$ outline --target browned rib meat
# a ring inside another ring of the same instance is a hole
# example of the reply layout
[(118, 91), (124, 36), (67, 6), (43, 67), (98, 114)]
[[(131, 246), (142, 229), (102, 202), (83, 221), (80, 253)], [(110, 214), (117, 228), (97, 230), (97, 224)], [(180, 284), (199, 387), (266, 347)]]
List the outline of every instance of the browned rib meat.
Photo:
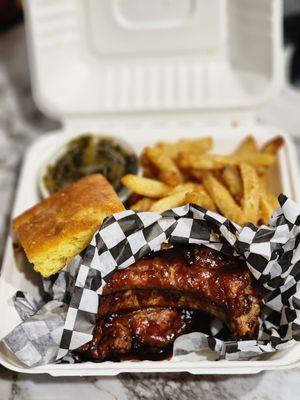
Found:
[(114, 313), (122, 313), (145, 308), (154, 307), (169, 307), (196, 310), (212, 314), (224, 322), (226, 321), (226, 312), (221, 308), (194, 294), (154, 289), (146, 289), (144, 290), (128, 290), (101, 296), (100, 301), (98, 314), (100, 318)]
[(108, 359), (117, 359), (127, 354), (135, 354), (145, 358), (150, 355), (162, 353), (167, 347), (173, 343), (176, 338), (184, 333), (191, 331), (194, 322), (192, 311), (171, 309), (167, 308), (150, 308), (148, 309), (140, 310), (125, 314), (119, 315), (115, 314), (99, 321), (94, 332), (94, 337), (92, 341), (76, 350), (77, 355), (81, 358), (99, 362)]
[(244, 263), (232, 257), (227, 257), (218, 252), (205, 247), (195, 246), (184, 246), (158, 252), (153, 258), (139, 260), (128, 268), (116, 272), (103, 290), (104, 295), (131, 289), (156, 289), (173, 290), (197, 294), (208, 304), (213, 303), (207, 312), (215, 316), (217, 306), (220, 313), (225, 312), (226, 316), (225, 320), (229, 327), (234, 338), (256, 338), (258, 326), (258, 317), (260, 309), (260, 301), (262, 297), (262, 291), (256, 288), (253, 278)]
[(253, 338), (257, 336), (260, 303), (263, 293), (257, 288), (253, 278), (243, 262), (204, 247), (189, 245), (158, 252), (153, 256), (139, 261), (126, 269), (117, 271), (105, 288), (99, 304), (99, 318), (94, 333), (93, 340), (76, 351), (81, 359), (100, 361), (137, 355), (143, 359), (152, 358), (153, 354), (170, 354), (173, 342), (179, 335), (193, 331), (207, 331), (208, 322), (202, 312), (216, 316), (227, 324), (231, 332), (232, 338)]
[(184, 253), (175, 249), (166, 250), (159, 252), (153, 259), (143, 259), (138, 261), (128, 268), (116, 271), (104, 289), (103, 294), (107, 294), (129, 289), (146, 289), (157, 288), (171, 290), (185, 291), (191, 293), (193, 292), (219, 304), (225, 303), (227, 298), (223, 283), (228, 287), (228, 283), (237, 289), (242, 289), (251, 283), (251, 278), (248, 270), (235, 263), (224, 263), (220, 254), (210, 249), (201, 247), (194, 250), (197, 255), (189, 261), (184, 257)]

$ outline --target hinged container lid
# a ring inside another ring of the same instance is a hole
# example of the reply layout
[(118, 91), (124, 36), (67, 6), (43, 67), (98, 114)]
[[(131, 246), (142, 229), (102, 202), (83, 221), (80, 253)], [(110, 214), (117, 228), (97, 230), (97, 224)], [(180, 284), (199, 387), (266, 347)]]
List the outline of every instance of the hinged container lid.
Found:
[(76, 0), (29, 0), (26, 5), (29, 50), (32, 75), (33, 92), (37, 105), (47, 114), (65, 121), (75, 117), (97, 117), (114, 113), (166, 112), (173, 111), (221, 112), (253, 111), (273, 96), (278, 89), (281, 78), (281, 0)]

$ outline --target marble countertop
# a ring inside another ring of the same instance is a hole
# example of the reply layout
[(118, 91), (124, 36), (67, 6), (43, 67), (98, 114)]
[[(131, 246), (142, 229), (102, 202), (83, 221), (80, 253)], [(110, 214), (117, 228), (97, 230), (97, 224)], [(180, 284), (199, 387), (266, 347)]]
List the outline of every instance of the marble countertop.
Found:
[[(110, 399), (123, 400), (147, 399), (158, 400), (164, 399), (181, 400), (205, 399), (209, 400), (260, 399), (268, 400), (283, 399), (295, 400), (299, 398), (300, 369), (264, 372), (257, 375), (231, 376), (195, 376), (184, 373), (172, 374), (123, 374), (116, 377), (62, 378), (54, 378), (46, 375), (36, 376), (16, 374), (0, 366), (0, 400), (31, 400), (54, 399), (59, 400), (80, 399), (84, 396), (91, 399), (98, 398), (102, 400)], [(0, 35), (0, 197), (1, 201), (0, 214), (0, 261), (3, 254), (3, 250), (21, 157), (28, 145), (38, 136), (59, 126), (57, 122), (48, 119), (37, 110), (31, 96), (24, 30), (22, 25)], [(286, 87), (281, 94), (259, 113), (259, 120), (281, 126), (296, 135), (300, 135), (300, 120), (299, 116), (300, 95)]]

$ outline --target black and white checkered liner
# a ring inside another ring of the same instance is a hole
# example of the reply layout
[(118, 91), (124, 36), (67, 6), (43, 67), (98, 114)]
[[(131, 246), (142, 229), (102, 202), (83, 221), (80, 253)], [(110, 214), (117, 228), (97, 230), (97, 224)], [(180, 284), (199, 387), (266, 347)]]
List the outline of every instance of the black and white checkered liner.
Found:
[[(125, 211), (107, 218), (85, 251), (74, 259), (67, 269), (58, 275), (65, 274), (63, 278), (56, 278), (60, 284), (54, 282), (55, 289), (64, 287), (60, 293), (60, 299), (69, 304), (56, 360), (64, 358), (72, 351), (91, 339), (97, 315), (99, 296), (103, 288), (114, 272), (118, 269), (127, 267), (149, 252), (158, 250), (162, 244), (167, 242), (172, 244), (189, 243), (202, 244), (227, 254), (242, 255), (255, 278), (266, 288), (267, 294), (263, 301), (258, 341), (235, 341), (225, 342), (219, 339), (219, 333), (223, 328), (221, 323), (213, 321), (210, 336), (200, 333), (184, 335), (177, 339), (174, 346), (174, 356), (208, 347), (216, 352), (216, 358), (237, 359), (245, 359), (289, 345), (295, 340), (300, 340), (300, 249), (299, 245), (300, 219), (300, 211), (297, 205), (282, 194), (278, 199), (281, 206), (274, 214), (268, 226), (256, 227), (250, 224), (242, 228), (218, 214), (193, 205), (187, 205), (161, 213)], [(68, 283), (62, 283), (65, 279)]]
[[(78, 322), (82, 320), (82, 315), (86, 320), (90, 315), (94, 321), (98, 306), (98, 297), (95, 292), (101, 293), (103, 287), (117, 269), (127, 267), (151, 251), (159, 249), (162, 243), (168, 242), (173, 244), (184, 243), (203, 244), (227, 254), (243, 254), (249, 268), (257, 280), (269, 291), (264, 301), (259, 338), (262, 340), (259, 345), (254, 341), (224, 343), (218, 339), (208, 340), (209, 347), (219, 351), (222, 356), (233, 358), (245, 357), (247, 352), (256, 354), (266, 351), (274, 350), (278, 345), (299, 336), (300, 292), (298, 285), (298, 276), (300, 253), (298, 249), (298, 231), (300, 227), (299, 210), (295, 204), (282, 195), (280, 199), (281, 207), (273, 217), (268, 227), (264, 226), (257, 228), (250, 224), (242, 229), (218, 214), (210, 212), (195, 206), (189, 205), (168, 211), (161, 214), (157, 213), (126, 211), (114, 215), (106, 220), (87, 250), (78, 274), (80, 285), (76, 285), (75, 291), (69, 308), (58, 357), (63, 357), (68, 351), (76, 348), (92, 338), (92, 328), (83, 332), (77, 328)], [(96, 269), (100, 274), (91, 279), (89, 273)], [(232, 356), (238, 352), (244, 354)], [(84, 277), (90, 280), (88, 284)]]

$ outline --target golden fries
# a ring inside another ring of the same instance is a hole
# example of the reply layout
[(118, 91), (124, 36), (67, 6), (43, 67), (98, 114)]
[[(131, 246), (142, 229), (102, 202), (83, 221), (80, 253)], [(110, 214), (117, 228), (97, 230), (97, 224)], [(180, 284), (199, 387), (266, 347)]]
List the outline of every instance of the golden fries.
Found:
[(145, 151), (146, 150), (144, 150), (140, 157), (140, 162), (143, 168), (143, 175), (148, 178), (153, 178), (156, 176), (156, 172), (155, 168), (151, 164)]
[(223, 168), (227, 165), (234, 164), (234, 160), (230, 157), (226, 156), (222, 156), (206, 154), (201, 154), (181, 152), (178, 156), (177, 162), (180, 167), (184, 169), (188, 169), (190, 168), (196, 170), (215, 170)]
[(255, 139), (254, 140), (253, 136), (249, 135), (241, 142), (235, 151), (235, 155), (236, 154), (255, 153), (258, 152), (258, 146)]
[(269, 193), (267, 186), (267, 177), (269, 169), (276, 161), (277, 154), (283, 143), (283, 138), (272, 139), (260, 148), (253, 136), (247, 136), (233, 153), (224, 155), (208, 153), (213, 144), (212, 138), (208, 137), (197, 139), (186, 139), (173, 143), (160, 142), (153, 146), (145, 148), (141, 156), (141, 163), (144, 169), (144, 177), (129, 174), (122, 178), (122, 183), (133, 192), (130, 209), (141, 211), (156, 211), (160, 212), (189, 203), (195, 204), (209, 210), (218, 212), (242, 226), (246, 222), (267, 224), (274, 210), (278, 205), (276, 197)]
[(243, 186), (241, 177), (238, 168), (235, 166), (230, 165), (225, 167), (222, 173), (222, 178), (224, 182), (230, 191), (233, 196), (237, 198), (241, 198), (243, 191)]
[(158, 178), (163, 182), (171, 186), (175, 186), (183, 182), (183, 178), (181, 172), (177, 166), (171, 158), (165, 154), (163, 150), (159, 148), (153, 148), (149, 147), (145, 149), (145, 154), (150, 162), (156, 169), (158, 172)]
[(171, 190), (170, 194), (173, 194), (182, 192), (187, 193), (192, 191), (196, 191), (200, 188), (203, 188), (200, 184), (192, 182), (185, 182), (187, 183), (180, 184), (175, 187)]
[(189, 182), (187, 183), (179, 184), (171, 190), (169, 195), (159, 200), (152, 204), (150, 211), (164, 211), (170, 208), (179, 207), (179, 206), (187, 203), (186, 198), (186, 193), (190, 192), (194, 190), (199, 190), (200, 187), (201, 189), (201, 185), (194, 183)]
[(283, 143), (283, 138), (281, 137), (277, 137), (273, 139), (264, 144), (264, 145), (262, 148), (262, 153), (276, 155), (280, 148), (282, 147)]
[(242, 205), (242, 209), (245, 215), (248, 222), (252, 222), (253, 224), (257, 224), (259, 217), (259, 209), (260, 189), (260, 185), (259, 178), (254, 168), (250, 165), (242, 163), (240, 167), (243, 184), (243, 195), (241, 203)]
[(256, 167), (268, 167), (274, 164), (275, 160), (275, 156), (271, 154), (251, 153), (244, 153), (236, 155), (227, 156), (223, 156), (206, 154), (200, 155), (193, 153), (179, 153), (177, 161), (179, 166), (184, 169), (188, 169), (189, 168), (199, 170), (218, 170), (223, 168), (229, 165), (239, 165), (244, 162), (252, 165)]
[(176, 143), (172, 143), (160, 142), (155, 146), (164, 151), (165, 155), (173, 159), (177, 159), (176, 158), (180, 152), (195, 152), (198, 154), (206, 152), (213, 147), (213, 141), (211, 137), (205, 137), (197, 139), (182, 139)]
[(172, 208), (178, 207), (186, 203), (185, 200), (185, 193), (183, 192), (179, 192), (173, 194), (169, 196), (164, 197), (161, 199), (153, 203), (151, 207), (150, 206), (150, 211), (159, 211), (161, 212), (169, 209)]
[(266, 181), (264, 178), (260, 178), (260, 194), (259, 203), (260, 213), (259, 222), (260, 224), (264, 224), (266, 225), (269, 221), (274, 211), (279, 205), (277, 198), (270, 193), (268, 193), (266, 185)]
[(187, 182), (189, 183), (184, 183), (178, 185), (172, 189), (170, 191), (169, 195), (155, 202), (151, 208), (151, 211), (163, 211), (168, 209), (169, 208), (177, 207), (186, 203), (185, 198), (186, 193), (197, 189), (200, 185), (195, 183)]
[(212, 211), (216, 211), (216, 207), (214, 202), (210, 196), (208, 194), (203, 187), (199, 190), (186, 193), (185, 198), (185, 203), (188, 203), (195, 204), (204, 208)]
[(152, 198), (159, 198), (167, 195), (170, 190), (170, 187), (163, 183), (157, 180), (146, 178), (131, 174), (128, 174), (123, 177), (121, 181), (123, 185), (130, 189), (135, 193), (144, 196)]
[[(203, 178), (203, 177), (206, 172), (202, 170), (191, 169), (188, 171), (188, 175), (192, 178), (191, 179), (201, 182)], [(187, 172), (186, 169), (185, 172)]]
[(259, 222), (264, 225), (268, 224), (269, 221), (275, 209), (279, 206), (277, 198), (269, 193), (266, 193), (266, 195), (260, 197), (259, 205), (260, 209), (260, 217)]
[(145, 197), (143, 197), (143, 198), (139, 200), (135, 203), (130, 206), (130, 209), (137, 211), (148, 211), (152, 205), (154, 201), (155, 200)]
[(269, 167), (273, 165), (274, 164), (276, 159), (274, 155), (270, 154), (254, 153), (242, 153), (244, 154), (238, 155), (233, 159), (235, 160), (234, 164), (236, 165), (240, 165), (240, 163), (247, 163), (252, 165), (255, 167)]
[(209, 172), (203, 179), (203, 184), (205, 188), (213, 200), (220, 212), (229, 219), (231, 219), (241, 225), (245, 224), (248, 221), (242, 210), (231, 195), (229, 191)]

